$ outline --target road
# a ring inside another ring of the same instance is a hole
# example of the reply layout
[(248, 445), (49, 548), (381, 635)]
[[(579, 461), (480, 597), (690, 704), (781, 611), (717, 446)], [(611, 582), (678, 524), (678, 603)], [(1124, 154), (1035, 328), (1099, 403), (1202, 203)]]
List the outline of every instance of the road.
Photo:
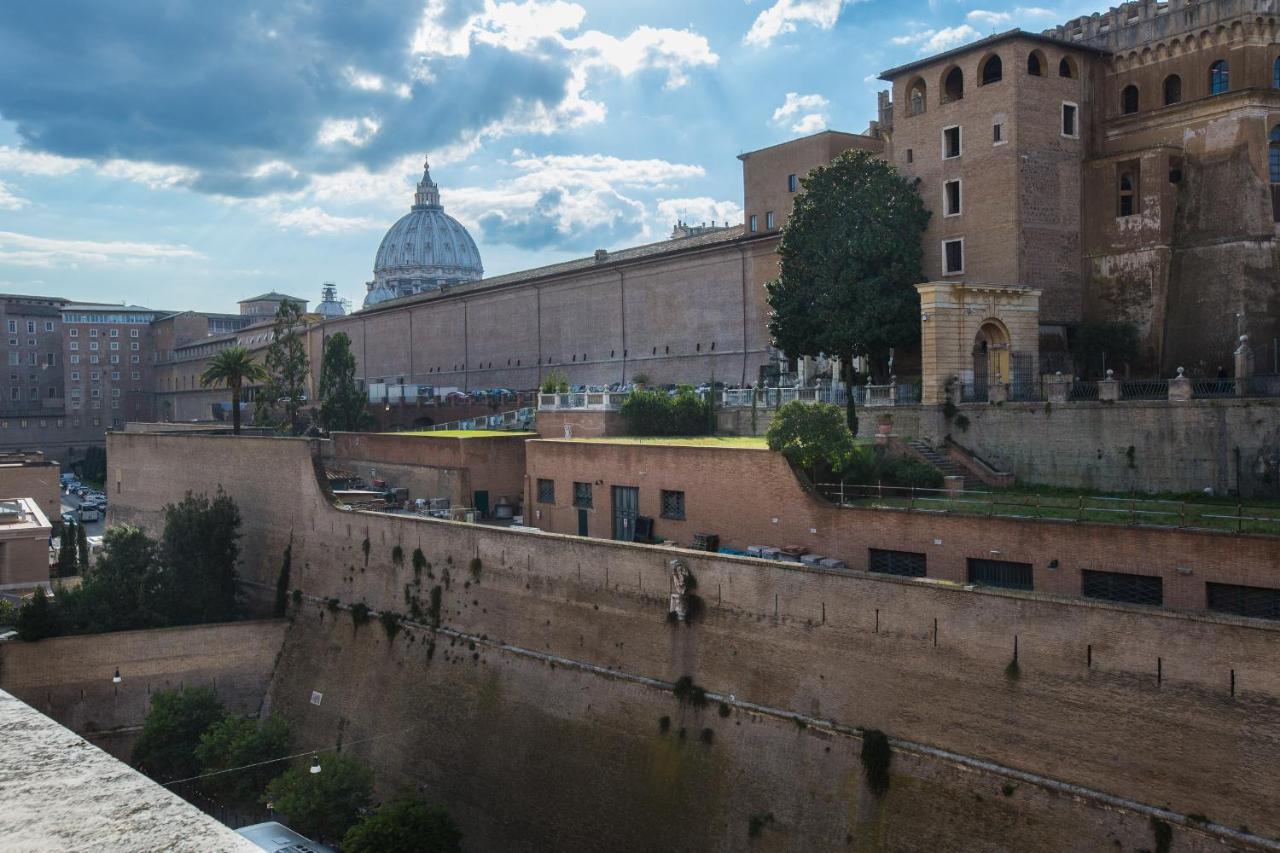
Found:
[[(63, 513), (70, 512), (77, 510), (81, 502), (77, 496), (64, 493), (61, 496), (61, 510)], [(105, 519), (85, 523), (86, 535), (90, 537), (102, 535), (105, 529)]]

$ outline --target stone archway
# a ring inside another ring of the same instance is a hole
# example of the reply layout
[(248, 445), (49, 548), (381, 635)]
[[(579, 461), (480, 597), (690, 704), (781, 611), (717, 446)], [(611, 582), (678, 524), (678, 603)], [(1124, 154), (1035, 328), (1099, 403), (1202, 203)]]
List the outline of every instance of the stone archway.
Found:
[(989, 318), (983, 321), (974, 338), (972, 353), (974, 398), (981, 401), (987, 400), (990, 386), (999, 383), (1008, 383), (1010, 378), (1010, 336), (1007, 328), (998, 320)]

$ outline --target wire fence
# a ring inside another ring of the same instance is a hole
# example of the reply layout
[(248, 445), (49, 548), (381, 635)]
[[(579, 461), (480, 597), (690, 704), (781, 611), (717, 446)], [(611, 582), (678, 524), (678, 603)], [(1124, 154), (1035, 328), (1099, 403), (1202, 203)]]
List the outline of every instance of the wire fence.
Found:
[(843, 506), (999, 517), (1116, 524), (1280, 535), (1280, 507), (1253, 504), (1161, 499), (1135, 496), (1125, 497), (1093, 495), (1058, 495), (1013, 491), (972, 491), (952, 492), (941, 489), (836, 483), (817, 484), (818, 492), (833, 502)]

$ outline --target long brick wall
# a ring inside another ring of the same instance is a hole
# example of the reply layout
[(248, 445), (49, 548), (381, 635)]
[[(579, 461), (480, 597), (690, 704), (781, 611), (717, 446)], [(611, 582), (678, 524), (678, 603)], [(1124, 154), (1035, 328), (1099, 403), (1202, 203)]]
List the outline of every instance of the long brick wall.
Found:
[[(440, 585), (442, 624), (469, 637), (436, 636), (431, 657), (421, 628), (388, 651), (376, 620), (349, 635), (303, 626), (283, 659), (270, 701), (291, 714), (329, 714), (313, 730), (351, 741), (392, 729), (414, 707), (426, 722), (442, 714), (439, 734), (368, 750), (389, 776), (432, 786), (466, 817), (464, 827), (536, 847), (539, 840), (591, 837), (621, 849), (648, 849), (673, 819), (679, 849), (693, 849), (698, 838), (742, 839), (728, 833), (755, 812), (773, 810), (787, 847), (803, 846), (814, 812), (853, 835), (862, 830), (864, 792), (845, 771), (810, 760), (809, 746), (787, 746), (780, 733), (743, 738), (742, 761), (711, 752), (715, 779), (758, 779), (749, 798), (719, 795), (733, 786), (721, 780), (682, 812), (645, 809), (642, 800), (604, 798), (615, 780), (676, 779), (685, 759), (656, 742), (655, 704), (613, 713), (626, 699), (615, 677), (670, 683), (683, 674), (728, 698), (848, 726), (877, 726), (897, 738), (1089, 789), (1079, 796), (1097, 806), (1102, 795), (1125, 797), (1273, 836), (1280, 834), (1271, 792), (1280, 788), (1280, 677), (1273, 663), (1278, 627), (1254, 621), (970, 589), (943, 582), (840, 573), (652, 547), (332, 509), (316, 485), (311, 447), (306, 441), (245, 438), (112, 435), (109, 455), (113, 476), (112, 519), (158, 526), (161, 506), (187, 490), (226, 486), (245, 514), (245, 577), (270, 589), (291, 532), (295, 583), (310, 597), (300, 616), (351, 631), (346, 613), (333, 614), (320, 602), (329, 597), (405, 612)], [(1041, 829), (1040, 842), (1006, 849), (1060, 849), (1067, 836), (1082, 850), (1106, 845), (1110, 808), (1075, 814), (1076, 826), (1049, 819), (1037, 804), (1010, 802), (1004, 825), (1025, 819)], [(666, 622), (671, 557), (687, 559), (707, 609), (690, 627)], [(916, 849), (918, 812), (884, 819), (867, 849)], [(569, 665), (497, 666), (493, 644), (576, 662), (594, 677), (565, 676)], [(977, 776), (943, 784), (957, 802), (974, 797), (974, 821), (987, 820)], [(479, 788), (538, 792), (525, 798), (487, 798), (483, 822), (468, 774)], [(681, 721), (679, 708), (666, 712), (691, 741), (707, 726), (727, 738), (719, 722)], [(431, 563), (416, 577), (407, 555), (418, 547)], [(325, 694), (318, 711), (298, 710), (313, 689)], [(555, 811), (562, 799), (610, 807)], [(759, 731), (752, 717), (733, 717), (733, 730)], [(661, 750), (645, 761), (620, 743)], [(390, 557), (396, 543), (407, 553), (401, 565)], [(525, 719), (515, 730), (498, 720)], [(1008, 674), (1017, 649), (1018, 678)], [(553, 798), (548, 778), (564, 789)]]

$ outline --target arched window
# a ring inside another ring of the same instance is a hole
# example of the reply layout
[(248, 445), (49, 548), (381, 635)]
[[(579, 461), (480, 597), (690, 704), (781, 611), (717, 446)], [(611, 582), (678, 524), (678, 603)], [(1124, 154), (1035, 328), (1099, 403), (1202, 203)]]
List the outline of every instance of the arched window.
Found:
[(1272, 88), (1280, 88), (1280, 57), (1277, 57), (1273, 64), (1273, 75)]
[(953, 68), (944, 76), (943, 89), (943, 103), (963, 99), (964, 93), (963, 74), (959, 68)]
[(1167, 76), (1163, 85), (1164, 104), (1169, 105), (1180, 103), (1182, 99), (1181, 82), (1181, 77), (1175, 74)]
[(1060, 77), (1069, 78), (1075, 77), (1074, 67), (1069, 57), (1065, 57), (1060, 61), (1059, 68), (1059, 73)]
[(1042, 76), (1044, 68), (1044, 60), (1042, 54), (1038, 51), (1032, 51), (1029, 55), (1027, 61), (1027, 73), (1033, 76)]
[(1210, 94), (1214, 96), (1225, 93), (1229, 90), (1229, 78), (1228, 65), (1225, 60), (1217, 60), (1210, 66)]
[(984, 62), (980, 71), (980, 85), (986, 85), (998, 82), (1002, 79), (1002, 61), (998, 55), (993, 55)]
[(1128, 85), (1122, 90), (1121, 97), (1121, 112), (1126, 115), (1138, 112), (1139, 106), (1139, 91), (1137, 85)]
[(921, 114), (926, 111), (927, 98), (926, 99), (927, 91), (925, 82), (920, 79), (916, 79), (909, 87), (908, 101), (909, 105), (908, 115), (913, 116)]
[(1280, 123), (1271, 129), (1269, 139), (1269, 159), (1270, 181), (1276, 184), (1280, 184)]

